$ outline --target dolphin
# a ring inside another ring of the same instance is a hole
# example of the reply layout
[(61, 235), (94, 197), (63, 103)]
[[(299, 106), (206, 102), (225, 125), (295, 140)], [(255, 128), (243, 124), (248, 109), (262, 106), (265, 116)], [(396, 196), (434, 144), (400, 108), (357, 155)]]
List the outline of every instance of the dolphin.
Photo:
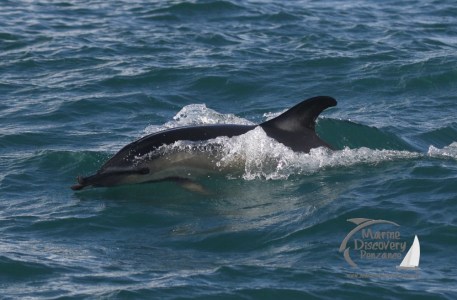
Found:
[(322, 111), (329, 107), (336, 106), (337, 102), (334, 98), (327, 96), (318, 96), (302, 101), (277, 117), (257, 125), (246, 125), (226, 124), (191, 126), (174, 128), (150, 134), (139, 139), (125, 146), (105, 163), (95, 174), (87, 177), (77, 177), (78, 184), (72, 186), (72, 190), (80, 190), (87, 186), (100, 187), (108, 187), (126, 184), (167, 181), (174, 181), (191, 190), (204, 192), (200, 186), (189, 178), (190, 174), (210, 172), (218, 170), (214, 162), (214, 156), (218, 149), (216, 145), (209, 144), (204, 147), (194, 147), (189, 150), (167, 151), (165, 146), (180, 141), (204, 142), (219, 137), (232, 137), (242, 135), (258, 127), (262, 128), (268, 136), (297, 152), (308, 153), (311, 149), (319, 147), (333, 148), (317, 136), (315, 132), (316, 119)]

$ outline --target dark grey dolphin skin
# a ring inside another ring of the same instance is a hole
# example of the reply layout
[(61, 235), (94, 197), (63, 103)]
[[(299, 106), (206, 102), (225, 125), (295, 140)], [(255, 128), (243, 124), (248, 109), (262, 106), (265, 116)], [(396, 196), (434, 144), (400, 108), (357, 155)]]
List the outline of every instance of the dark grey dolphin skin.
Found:
[(268, 136), (290, 148), (294, 151), (308, 153), (312, 148), (325, 147), (332, 149), (332, 147), (318, 137), (315, 132), (315, 122), (320, 113), (328, 107), (336, 106), (337, 102), (334, 98), (326, 96), (318, 96), (303, 101), (288, 110), (277, 117), (258, 125), (240, 125), (230, 124), (193, 126), (169, 129), (148, 135), (125, 146), (104, 164), (96, 174), (86, 177), (77, 177), (78, 184), (72, 186), (72, 190), (80, 190), (87, 186), (102, 187), (169, 180), (176, 181), (184, 185), (192, 182), (180, 174), (186, 174), (188, 169), (211, 169), (212, 159), (210, 153), (202, 153), (201, 149), (190, 153), (160, 153), (159, 147), (181, 141), (204, 141), (223, 136), (230, 137), (242, 135), (259, 126), (265, 131)]

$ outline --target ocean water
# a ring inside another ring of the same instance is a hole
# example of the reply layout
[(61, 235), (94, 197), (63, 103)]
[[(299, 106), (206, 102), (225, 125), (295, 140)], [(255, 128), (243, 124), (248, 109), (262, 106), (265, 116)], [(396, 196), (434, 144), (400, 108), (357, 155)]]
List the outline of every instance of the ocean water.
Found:
[[(457, 298), (457, 121), (457, 8), (452, 0), (364, 1), (242, 1), (230, 0), (184, 1), (2, 1), (0, 10), (0, 299), (83, 299), (87, 298), (150, 299), (347, 299), (362, 298), (403, 299), (453, 299)], [(220, 165), (241, 157), (243, 162), (239, 174), (224, 174), (198, 179), (210, 192), (209, 196), (190, 192), (170, 182), (72, 191), (76, 176), (92, 174), (121, 147), (148, 133), (183, 125), (218, 123), (255, 124), (277, 115), (302, 100), (319, 94), (337, 98), (337, 107), (326, 110), (318, 120), (317, 132), (337, 150), (314, 149), (308, 154), (298, 154), (267, 138), (260, 129), (240, 137), (219, 141), (226, 147)], [(360, 218), (395, 222), (398, 226), (384, 224), (368, 227), (374, 232), (398, 232), (401, 237), (377, 238), (360, 231), (351, 239), (349, 253), (359, 268), (352, 268), (339, 250), (344, 238), (357, 226), (347, 220)], [(421, 255), (418, 270), (397, 270), (415, 235), (419, 237)], [(401, 243), (404, 250), (362, 248), (361, 243)], [(389, 259), (364, 257), (362, 251), (378, 254), (400, 254)]]

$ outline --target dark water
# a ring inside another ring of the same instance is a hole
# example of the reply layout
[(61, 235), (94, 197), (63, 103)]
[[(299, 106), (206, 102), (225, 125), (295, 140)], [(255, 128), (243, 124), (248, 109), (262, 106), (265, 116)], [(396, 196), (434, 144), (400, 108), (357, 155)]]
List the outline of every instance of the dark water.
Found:
[[(457, 295), (456, 262), (457, 236), (457, 58), (457, 10), (454, 1), (153, 1), (5, 1), (0, 2), (0, 289), (3, 298), (202, 298), (243, 299), (369, 298), (454, 299)], [(240, 177), (223, 175), (200, 180), (212, 193), (208, 196), (192, 193), (170, 183), (165, 183), (73, 192), (69, 188), (78, 176), (95, 172), (103, 162), (124, 145), (145, 134), (168, 127), (205, 123), (258, 123), (313, 95), (329, 95), (338, 99), (338, 106), (325, 112), (318, 123), (318, 133), (339, 150), (332, 152), (317, 148), (309, 154), (297, 154), (268, 140), (259, 132), (227, 142), (227, 159), (239, 155), (245, 160)], [(402, 259), (363, 259), (354, 248), (350, 254), (360, 268), (351, 268), (338, 250), (342, 241), (356, 225), (346, 220), (354, 218), (380, 219), (395, 222), (400, 226), (372, 226), (372, 230), (399, 231), (408, 249), (417, 234), (421, 245), (420, 269), (415, 271), (396, 270)]]

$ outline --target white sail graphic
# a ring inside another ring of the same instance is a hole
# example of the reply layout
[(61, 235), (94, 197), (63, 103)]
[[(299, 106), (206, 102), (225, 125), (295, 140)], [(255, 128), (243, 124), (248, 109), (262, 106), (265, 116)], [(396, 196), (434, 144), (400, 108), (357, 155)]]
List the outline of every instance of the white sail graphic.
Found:
[(417, 236), (416, 234), (412, 245), (404, 258), (399, 266), (399, 268), (404, 269), (413, 269), (418, 268), (419, 264), (420, 256), (420, 246), (419, 241)]

